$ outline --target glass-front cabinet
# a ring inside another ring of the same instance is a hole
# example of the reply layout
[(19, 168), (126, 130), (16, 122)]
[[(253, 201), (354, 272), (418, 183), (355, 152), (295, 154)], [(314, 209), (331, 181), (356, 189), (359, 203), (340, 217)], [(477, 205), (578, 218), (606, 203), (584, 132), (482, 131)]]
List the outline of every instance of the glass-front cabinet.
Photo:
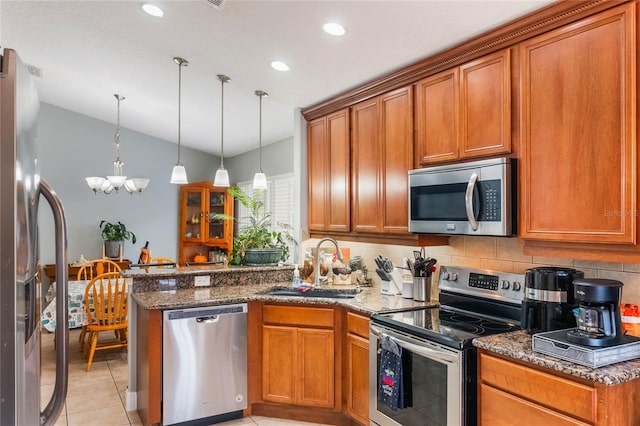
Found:
[[(227, 188), (214, 186), (210, 181), (181, 185), (180, 196), (179, 264), (183, 265), (187, 262), (191, 263), (201, 261), (222, 261), (222, 253), (228, 257), (232, 249), (233, 233), (233, 226), (232, 221), (213, 218), (217, 214), (224, 214), (233, 217), (233, 197), (227, 193)], [(208, 252), (212, 252), (211, 257)]]

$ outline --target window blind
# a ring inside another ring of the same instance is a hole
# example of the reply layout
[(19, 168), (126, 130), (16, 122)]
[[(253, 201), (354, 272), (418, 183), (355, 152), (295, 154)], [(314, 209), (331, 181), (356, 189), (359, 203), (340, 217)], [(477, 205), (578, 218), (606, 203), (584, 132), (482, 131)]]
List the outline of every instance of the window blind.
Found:
[[(285, 230), (285, 228), (291, 230), (293, 223), (293, 211), (294, 207), (293, 190), (293, 174), (288, 174), (270, 177), (267, 180), (267, 190), (262, 191), (265, 211), (271, 215), (271, 228), (278, 232)], [(249, 214), (249, 210), (240, 204), (236, 204), (236, 218), (238, 231), (250, 225), (248, 218)], [(238, 182), (237, 186), (246, 194), (254, 196), (255, 191), (252, 186), (252, 181)], [(290, 259), (295, 248), (290, 245)]]

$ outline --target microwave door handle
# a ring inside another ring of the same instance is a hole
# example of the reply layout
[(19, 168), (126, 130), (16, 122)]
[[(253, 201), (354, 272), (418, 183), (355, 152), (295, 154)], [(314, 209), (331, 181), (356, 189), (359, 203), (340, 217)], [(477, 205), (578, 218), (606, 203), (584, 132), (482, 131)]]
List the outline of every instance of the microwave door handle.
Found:
[(465, 204), (467, 216), (469, 222), (472, 230), (475, 231), (479, 228), (474, 214), (473, 203), (473, 196), (478, 178), (478, 174), (474, 172), (470, 177), (468, 183), (465, 195)]

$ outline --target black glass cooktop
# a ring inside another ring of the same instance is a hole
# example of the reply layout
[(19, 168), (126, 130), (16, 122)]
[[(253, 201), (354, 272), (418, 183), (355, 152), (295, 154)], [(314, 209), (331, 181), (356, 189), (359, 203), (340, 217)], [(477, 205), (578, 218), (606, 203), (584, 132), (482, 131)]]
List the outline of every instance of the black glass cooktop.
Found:
[(481, 336), (518, 330), (520, 329), (519, 323), (507, 320), (493, 319), (472, 313), (462, 312), (443, 306), (409, 311), (372, 315), (372, 321), (400, 331), (434, 341), (450, 347), (461, 349), (471, 346), (472, 339)]

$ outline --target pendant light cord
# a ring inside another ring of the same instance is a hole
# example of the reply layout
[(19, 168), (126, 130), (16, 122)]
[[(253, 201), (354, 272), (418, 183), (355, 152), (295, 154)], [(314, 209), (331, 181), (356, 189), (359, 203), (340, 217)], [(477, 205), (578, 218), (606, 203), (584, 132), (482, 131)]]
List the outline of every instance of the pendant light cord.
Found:
[(223, 139), (224, 129), (224, 88), (225, 80), (221, 78), (221, 133), (221, 168), (224, 168), (224, 143)]
[(177, 164), (182, 164), (180, 163), (181, 147), (181, 77), (182, 63), (178, 62), (179, 68), (179, 76), (178, 99), (178, 153)]
[(259, 172), (263, 174), (261, 163), (262, 165), (262, 151), (261, 147), (262, 131), (262, 99), (264, 95), (260, 93), (259, 98), (259, 109), (260, 107), (259, 114)]
[(123, 163), (120, 159), (120, 101), (126, 98), (117, 94), (113, 94), (117, 100), (117, 123), (116, 130), (114, 136), (114, 144), (116, 148), (116, 160), (113, 162), (114, 166), (114, 173), (117, 177), (122, 175), (122, 167)]

